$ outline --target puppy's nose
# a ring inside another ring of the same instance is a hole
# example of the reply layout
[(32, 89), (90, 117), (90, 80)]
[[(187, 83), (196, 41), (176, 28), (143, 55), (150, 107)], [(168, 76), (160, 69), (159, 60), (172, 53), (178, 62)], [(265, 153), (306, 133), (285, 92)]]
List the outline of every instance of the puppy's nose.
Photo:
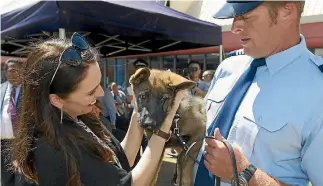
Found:
[(139, 114), (139, 120), (143, 128), (155, 128), (156, 124), (156, 119), (152, 117), (152, 116), (146, 107), (142, 107), (141, 112)]
[(145, 117), (143, 117), (141, 122), (143, 126), (149, 127), (150, 126), (155, 126), (156, 125), (156, 121), (155, 121), (151, 118), (147, 116)]

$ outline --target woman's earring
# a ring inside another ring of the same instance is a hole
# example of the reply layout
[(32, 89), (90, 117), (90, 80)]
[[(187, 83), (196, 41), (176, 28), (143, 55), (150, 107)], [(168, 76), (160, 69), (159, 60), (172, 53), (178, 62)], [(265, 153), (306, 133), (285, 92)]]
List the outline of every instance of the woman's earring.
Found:
[(60, 109), (61, 113), (60, 118), (60, 124), (62, 124), (63, 116), (63, 105)]

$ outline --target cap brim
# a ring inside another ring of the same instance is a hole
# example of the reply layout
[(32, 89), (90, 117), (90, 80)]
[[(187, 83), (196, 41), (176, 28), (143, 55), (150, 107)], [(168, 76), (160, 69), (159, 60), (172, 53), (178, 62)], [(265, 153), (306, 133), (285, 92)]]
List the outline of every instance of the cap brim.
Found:
[(6, 60), (5, 64), (12, 63), (17, 63), (21, 62), (19, 59), (15, 58), (8, 58), (10, 59)]
[(228, 2), (224, 5), (218, 11), (213, 17), (213, 18), (220, 19), (225, 19), (237, 17), (245, 14), (249, 12), (255, 8), (263, 2), (264, 1), (239, 2), (235, 1), (237, 2)]
[(143, 65), (135, 65), (136, 68), (144, 68), (149, 66)]

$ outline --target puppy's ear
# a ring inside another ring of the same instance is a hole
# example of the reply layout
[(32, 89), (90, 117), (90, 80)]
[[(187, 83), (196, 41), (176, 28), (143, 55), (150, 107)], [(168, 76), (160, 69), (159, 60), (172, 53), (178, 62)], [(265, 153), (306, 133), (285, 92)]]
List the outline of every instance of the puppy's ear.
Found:
[(135, 74), (132, 75), (129, 80), (130, 84), (135, 85), (137, 85), (146, 80), (148, 80), (148, 79), (150, 75), (150, 70), (147, 68), (142, 68), (138, 69), (135, 73)]
[(177, 74), (173, 73), (171, 73), (169, 77), (170, 78), (170, 82), (169, 87), (173, 89), (179, 90), (188, 89), (195, 87), (197, 85), (196, 82), (189, 80)]

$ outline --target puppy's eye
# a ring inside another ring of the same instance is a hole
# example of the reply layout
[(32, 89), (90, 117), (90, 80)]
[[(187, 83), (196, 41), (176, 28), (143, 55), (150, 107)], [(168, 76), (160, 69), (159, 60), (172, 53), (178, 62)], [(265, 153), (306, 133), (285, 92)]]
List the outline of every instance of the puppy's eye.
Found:
[(140, 95), (139, 94), (139, 98), (140, 100), (144, 100), (148, 97), (144, 94)]

